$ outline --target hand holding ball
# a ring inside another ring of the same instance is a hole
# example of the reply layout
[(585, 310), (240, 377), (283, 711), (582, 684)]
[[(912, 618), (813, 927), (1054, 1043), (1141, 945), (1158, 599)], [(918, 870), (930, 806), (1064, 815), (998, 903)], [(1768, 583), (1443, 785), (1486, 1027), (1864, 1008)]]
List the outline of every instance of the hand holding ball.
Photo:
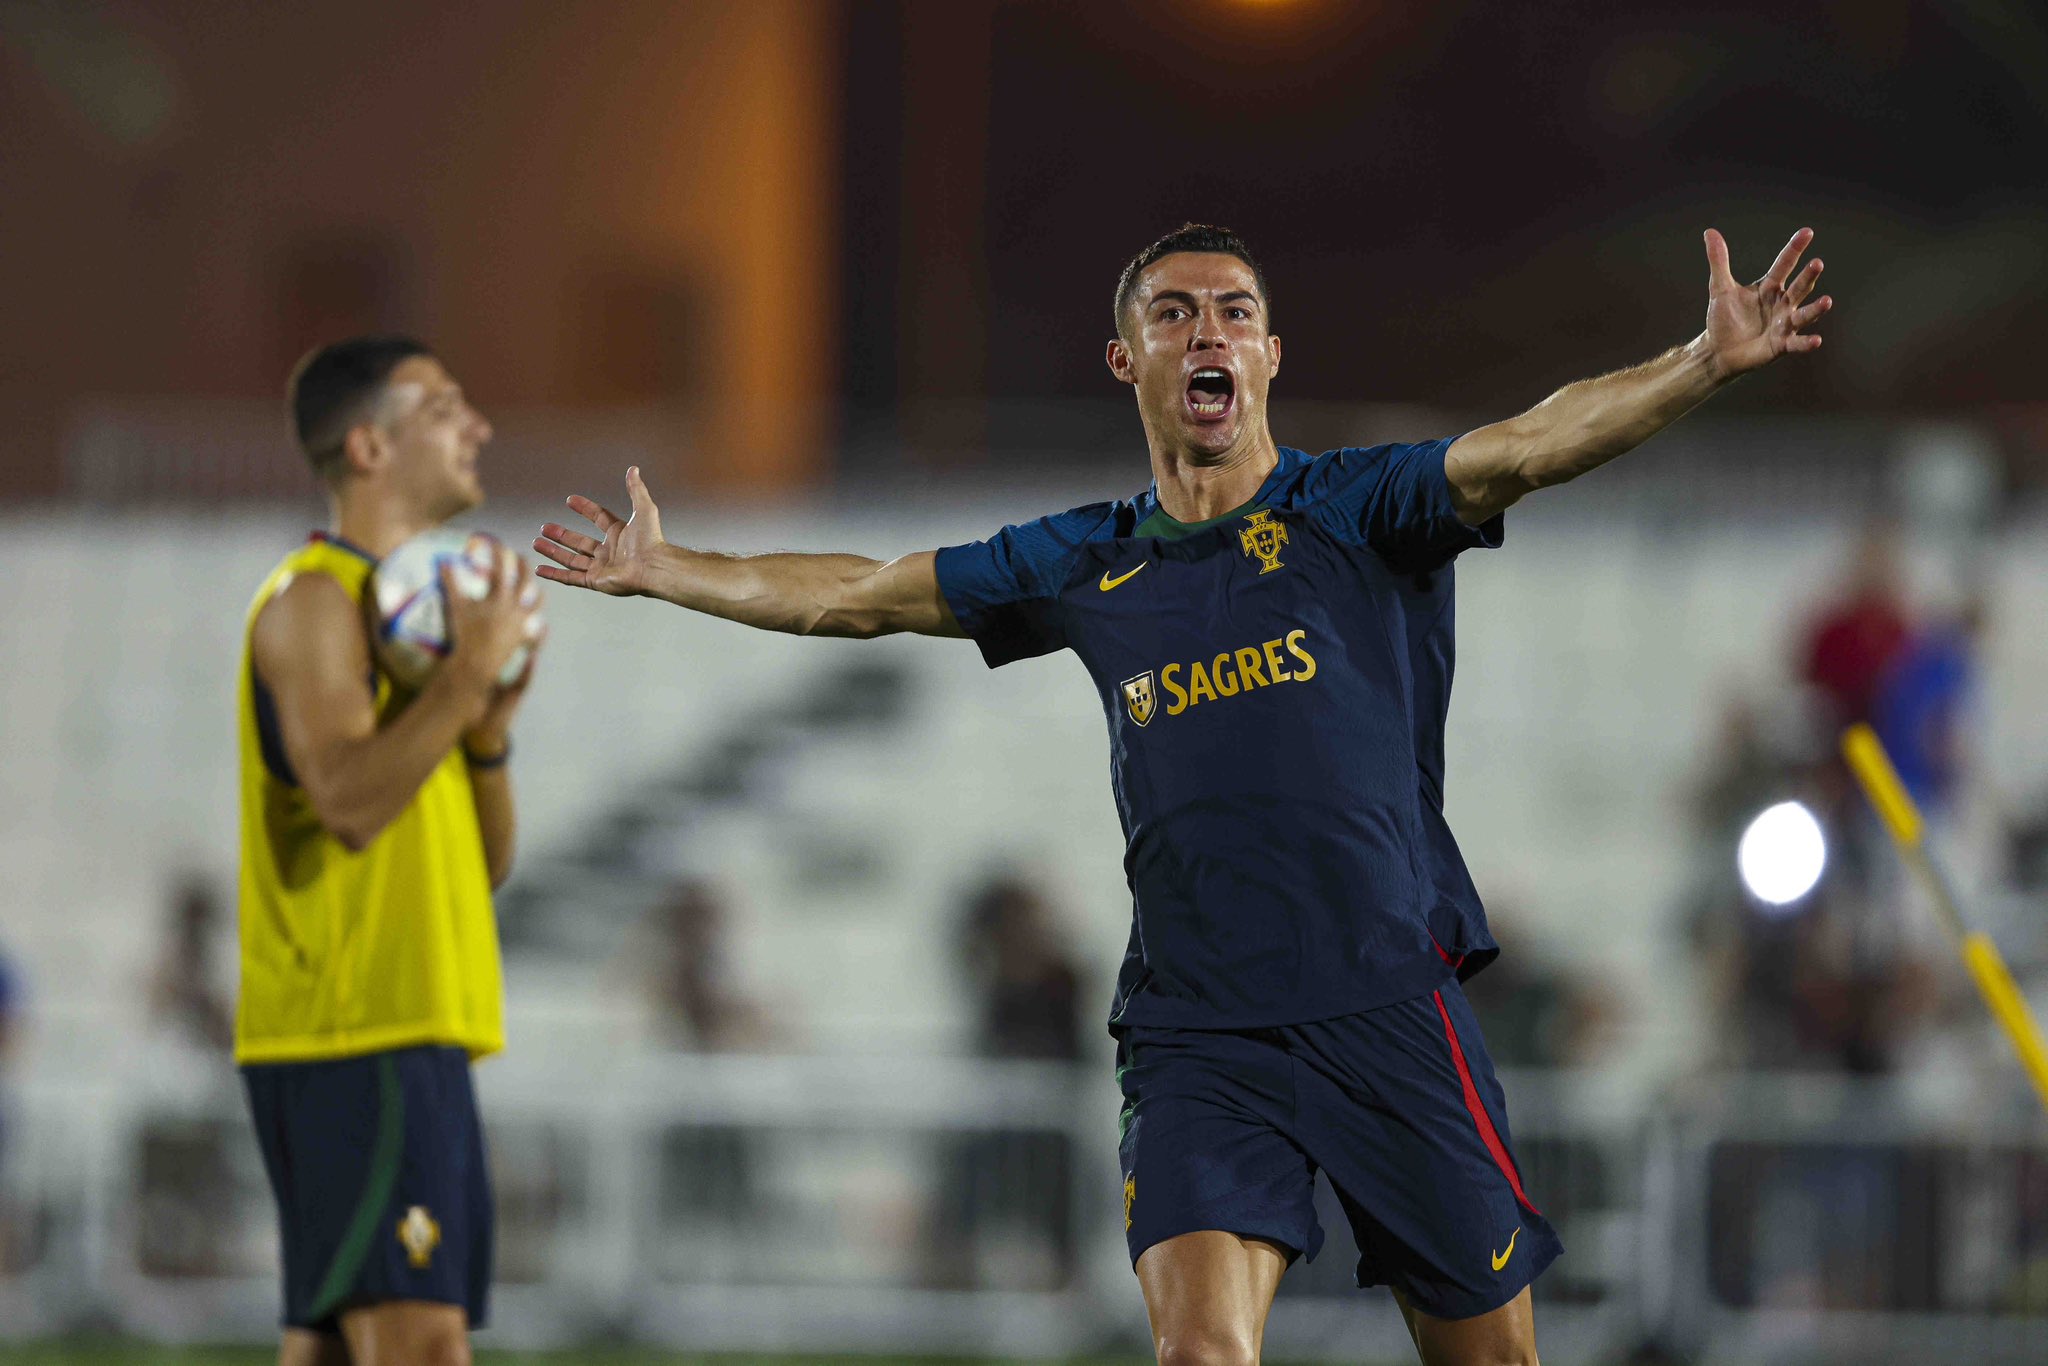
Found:
[[(444, 658), (459, 647), (487, 652), (498, 686), (509, 686), (519, 680), (544, 629), (538, 585), (527, 578), (520, 559), (490, 535), (445, 529), (427, 531), (403, 543), (376, 565), (365, 601), (370, 608), (375, 656), (380, 667), (399, 685), (415, 690), (424, 685)], [(461, 601), (449, 602), (451, 590)]]

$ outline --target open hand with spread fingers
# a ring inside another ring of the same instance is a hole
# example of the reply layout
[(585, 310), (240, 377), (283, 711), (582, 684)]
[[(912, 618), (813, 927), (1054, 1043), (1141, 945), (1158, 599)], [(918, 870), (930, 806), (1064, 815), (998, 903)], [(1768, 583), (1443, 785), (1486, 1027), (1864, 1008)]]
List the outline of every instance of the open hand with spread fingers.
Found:
[(1703, 234), (1710, 267), (1706, 341), (1719, 373), (1730, 378), (1761, 367), (1783, 353), (1815, 351), (1823, 339), (1804, 331), (1832, 308), (1832, 297), (1825, 295), (1808, 302), (1824, 266), (1817, 257), (1793, 274), (1815, 234), (1807, 227), (1796, 232), (1761, 279), (1750, 285), (1739, 284), (1730, 271), (1728, 246), (1720, 232), (1710, 228)]
[(601, 540), (553, 522), (544, 524), (533, 544), (534, 550), (554, 563), (539, 565), (536, 572), (544, 579), (615, 596), (630, 596), (646, 592), (655, 556), (666, 543), (661, 534), (659, 512), (636, 466), (626, 472), (632, 516), (624, 519), (589, 498), (573, 495), (566, 500), (570, 508), (597, 527)]

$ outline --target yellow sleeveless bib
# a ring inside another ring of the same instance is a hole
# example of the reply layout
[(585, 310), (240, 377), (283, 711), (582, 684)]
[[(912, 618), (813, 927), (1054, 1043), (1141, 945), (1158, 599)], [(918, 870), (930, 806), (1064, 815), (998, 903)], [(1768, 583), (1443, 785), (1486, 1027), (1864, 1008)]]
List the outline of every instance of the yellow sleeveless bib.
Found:
[[(321, 1060), (425, 1044), (460, 1046), (477, 1058), (503, 1046), (501, 965), (490, 886), (469, 774), (459, 748), (451, 750), (396, 819), (362, 853), (352, 853), (322, 827), (288, 766), (268, 689), (257, 679), (248, 639), (259, 611), (296, 575), (326, 573), (360, 604), (373, 560), (342, 541), (319, 535), (285, 558), (258, 589), (246, 623), (239, 699), (241, 831), (240, 915), (241, 981), (236, 1024), (236, 1059), (242, 1063)], [(379, 673), (374, 682), (380, 718), (393, 706), (390, 684)]]

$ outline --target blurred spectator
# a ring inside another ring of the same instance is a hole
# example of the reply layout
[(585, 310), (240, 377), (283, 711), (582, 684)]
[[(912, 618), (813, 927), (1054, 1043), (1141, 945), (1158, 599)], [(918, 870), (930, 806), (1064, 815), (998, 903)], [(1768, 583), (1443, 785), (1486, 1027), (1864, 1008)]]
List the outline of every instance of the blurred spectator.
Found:
[[(691, 878), (677, 882), (656, 911), (652, 927), (657, 938), (651, 957), (655, 1001), (669, 1041), (678, 1047), (706, 1053), (759, 1050), (785, 1041), (767, 1009), (733, 986), (730, 956), (730, 909), (723, 891), (709, 879)], [(734, 1125), (680, 1122), (661, 1136), (658, 1185), (653, 1196), (662, 1226), (684, 1228), (704, 1224), (731, 1231), (756, 1225), (764, 1218), (756, 1134)]]
[(2048, 891), (2048, 791), (2037, 791), (2030, 795), (2010, 797), (2006, 854), (2015, 894), (2025, 897), (2037, 896)]
[(1726, 701), (1709, 766), (1694, 792), (1693, 813), (1708, 857), (1719, 867), (1723, 845), (1731, 853), (1745, 826), (1763, 809), (1783, 799), (1795, 781), (1794, 760), (1770, 740), (1760, 707), (1748, 696), (1737, 694)]
[(985, 1056), (1073, 1061), (1082, 1057), (1078, 967), (1046, 899), (1034, 886), (1011, 874), (992, 877), (971, 897), (960, 927), (959, 953), (965, 970), (979, 996), (976, 1051)]
[[(1709, 955), (1720, 1018), (1709, 1032), (1721, 1064), (1756, 1070), (1876, 1077), (1894, 1074), (1933, 1024), (1937, 998), (1934, 973), (1900, 929), (1895, 899), (1871, 895), (1862, 882), (1832, 869), (1806, 898), (1786, 906), (1764, 905), (1739, 888), (1731, 855), (1723, 894), (1704, 903), (1695, 927)], [(1914, 1154), (1883, 1145), (1764, 1141), (1723, 1143), (1713, 1151), (1709, 1175), (1708, 1264), (1716, 1294), (1730, 1304), (1857, 1309), (1898, 1308), (1897, 1297), (1912, 1278), (1909, 1229), (1916, 1228)]]
[(4, 1068), (10, 1055), (18, 1026), (18, 1014), (20, 1007), (20, 986), (14, 969), (4, 949), (0, 949), (0, 1068)]
[(1722, 1022), (1714, 1032), (1727, 1063), (1758, 1070), (1818, 1070), (1860, 1075), (1886, 1074), (1897, 1069), (1909, 1044), (1931, 1023), (1937, 999), (1934, 974), (1909, 937), (1898, 932), (1897, 909), (1888, 898), (1873, 898), (1848, 879), (1828, 877), (1806, 900), (1783, 907), (1759, 904), (1738, 886), (1731, 866), (1724, 895), (1703, 903), (1693, 928), (1707, 959)]
[(1802, 678), (1821, 693), (1833, 714), (1831, 730), (1869, 719), (1878, 683), (1908, 637), (1909, 621), (1901, 590), (1895, 534), (1889, 526), (1878, 524), (1867, 528), (1856, 550), (1852, 568), (1838, 600), (1824, 607), (1810, 627), (1803, 647)]
[[(230, 1266), (229, 1245), (218, 1236), (221, 1211), (232, 1206), (239, 1191), (231, 1159), (239, 1128), (208, 1116), (152, 1115), (139, 1135), (137, 1184), (134, 1192), (136, 1257), (148, 1274), (171, 1277), (219, 1275)], [(197, 871), (186, 873), (173, 884), (161, 942), (149, 981), (148, 1006), (151, 1020), (181, 1045), (224, 1057), (234, 1046), (233, 1009), (219, 974), (218, 939), (227, 924), (217, 886)], [(224, 1086), (230, 1075), (221, 1067), (211, 1078)]]
[(0, 1273), (19, 1265), (18, 1245), (22, 1234), (10, 1199), (7, 1179), (9, 1156), (9, 1124), (12, 1117), (12, 1107), (7, 1088), (10, 1059), (17, 1044), (21, 995), (19, 980), (4, 948), (0, 948)]
[(233, 1263), (234, 1243), (221, 1237), (223, 1211), (234, 1210), (249, 1186), (237, 1179), (235, 1155), (246, 1139), (245, 1120), (168, 1113), (149, 1116), (137, 1136), (133, 1204), (133, 1247), (138, 1268), (148, 1276), (209, 1278), (223, 1274)]
[[(1072, 1218), (1073, 1156), (1067, 1132), (992, 1130), (950, 1141), (942, 1150), (939, 1194), (927, 1247), (926, 1283), (951, 1288), (1055, 1289), (1069, 1284), (1079, 1265)], [(957, 946), (962, 966), (977, 998), (976, 1051), (984, 1057), (1072, 1064), (1083, 1057), (1079, 967), (1048, 899), (1035, 885), (1012, 873), (998, 873), (970, 895), (960, 919)]]
[(187, 874), (178, 885), (150, 988), (150, 1008), (153, 1018), (190, 1043), (211, 1051), (228, 1052), (234, 1043), (233, 1011), (217, 977), (215, 947), (223, 918), (215, 885), (201, 874)]
[(1503, 951), (1498, 959), (1463, 985), (1489, 1051), (1496, 1065), (1508, 1067), (1571, 1067), (1594, 1063), (1613, 1040), (1616, 1011), (1612, 1001), (1591, 983), (1531, 949), (1514, 933), (1514, 920), (1495, 910), (1489, 913), (1490, 926)]
[[(1740, 696), (1727, 703), (1705, 774), (1695, 789), (1693, 813), (1699, 849), (1688, 921), (1694, 947), (1702, 958), (1719, 1024), (1712, 1034), (1719, 1064), (1756, 1069), (1809, 1069), (1867, 1075), (1892, 1071), (1909, 1041), (1929, 1023), (1933, 1005), (1931, 979), (1901, 924), (1897, 899), (1873, 890), (1871, 857), (1891, 858), (1889, 847), (1865, 848), (1870, 824), (1834, 753), (1832, 716), (1824, 724), (1825, 744), (1809, 752), (1809, 722), (1772, 728), (1757, 705)], [(1819, 886), (1790, 905), (1766, 905), (1744, 889), (1737, 871), (1738, 842), (1751, 821), (1767, 807), (1794, 798), (1815, 812), (1825, 829), (1829, 858)], [(1889, 547), (1880, 532), (1862, 547), (1858, 583), (1867, 590), (1889, 583)], [(1816, 638), (1832, 633), (1842, 647), (1836, 662), (1853, 655), (1855, 611), (1844, 607)], [(1829, 707), (1871, 706), (1880, 684), (1874, 679), (1855, 696), (1833, 694)], [(1870, 624), (1882, 619), (1886, 590), (1863, 594)], [(1903, 642), (1887, 647), (1897, 659)]]
[(1986, 616), (1983, 599), (1972, 596), (1953, 617), (1911, 635), (1878, 682), (1870, 718), (1910, 794), (1929, 812), (1939, 814), (1953, 808), (1965, 772), (1968, 748), (1963, 726), (1978, 683), (1978, 653)]
[(755, 1050), (775, 1042), (779, 1034), (765, 1008), (732, 986), (729, 956), (729, 910), (723, 894), (708, 880), (692, 879), (678, 883), (656, 913), (655, 996), (664, 1022), (677, 1045), (707, 1052)]

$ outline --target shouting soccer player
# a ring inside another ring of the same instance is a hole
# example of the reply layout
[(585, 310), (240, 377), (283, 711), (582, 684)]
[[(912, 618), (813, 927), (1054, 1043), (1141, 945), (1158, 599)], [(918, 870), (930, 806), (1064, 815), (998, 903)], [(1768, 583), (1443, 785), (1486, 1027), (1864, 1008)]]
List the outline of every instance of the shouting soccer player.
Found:
[(528, 633), (524, 564), (500, 548), (492, 592), (472, 602), (445, 583), (453, 647), (418, 693), (400, 697), (374, 666), (363, 600), (374, 562), (408, 539), (481, 502), (476, 459), (492, 431), (437, 359), (410, 339), (367, 336), (327, 346), (302, 362), (290, 385), (297, 437), (330, 496), (331, 528), (288, 555), (262, 584), (250, 609), (241, 686), (241, 979), (235, 1045), (281, 1223), (285, 1312), (280, 1366), (400, 1366), (468, 1361), (468, 1328), (483, 1322), (492, 1260), (492, 1205), (469, 1065), (502, 1046), (501, 973), (491, 893), (512, 866), (516, 829), (507, 737), (533, 666), (507, 688), (496, 681)]
[(1821, 341), (1804, 330), (1829, 309), (1802, 229), (1754, 285), (1733, 279), (1723, 238), (1710, 229), (1707, 325), (1698, 337), (1635, 368), (1566, 386), (1524, 414), (1447, 440), (1309, 454), (1274, 444), (1266, 400), (1282, 356), (1263, 273), (1234, 233), (1190, 224), (1139, 253), (1118, 282), (1108, 368), (1135, 391), (1150, 451), (1153, 486), (1135, 496), (1006, 527), (988, 540), (879, 562), (851, 555), (720, 556), (667, 543), (645, 482), (629, 469), (630, 520), (580, 496), (568, 502), (600, 535), (547, 524), (536, 541), (542, 577), (615, 595), (646, 595), (764, 629), (866, 638), (900, 631), (974, 639), (990, 666), (1071, 647), (1093, 676), (1107, 719), (1135, 920), (1110, 1019), (1119, 1047), (1124, 1223), (1161, 1363), (1255, 1363), (1278, 1279), (1293, 1258), (1319, 1249), (1312, 1178), (1328, 1173), (1359, 1244), (1358, 1283), (1390, 1286), (1428, 1364), (1535, 1362), (1529, 1283), (1562, 1249), (1516, 1171), (1501, 1092), (1459, 982), (1498, 953), (1442, 811), (1443, 732), (1452, 675), (1451, 561), (1464, 549), (1499, 545), (1504, 511), (1530, 491), (1569, 480), (1635, 447), (1737, 376)]

